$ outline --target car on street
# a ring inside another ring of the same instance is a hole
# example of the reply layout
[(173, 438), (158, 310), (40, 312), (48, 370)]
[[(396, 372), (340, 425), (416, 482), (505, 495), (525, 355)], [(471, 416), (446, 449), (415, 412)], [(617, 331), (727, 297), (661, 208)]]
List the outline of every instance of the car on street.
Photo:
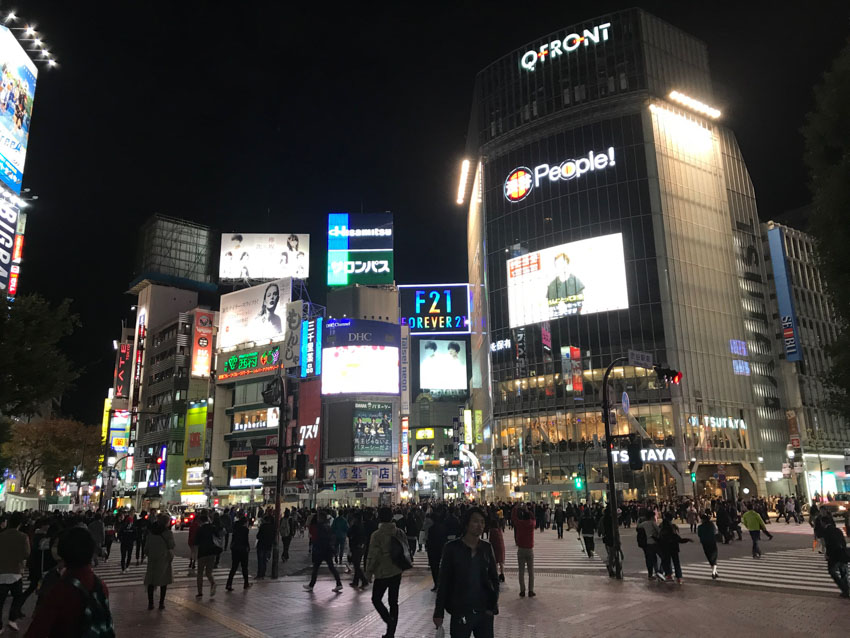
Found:
[(833, 495), (832, 499), (828, 500), (821, 505), (823, 509), (831, 513), (838, 520), (844, 518), (850, 511), (850, 493), (837, 493)]

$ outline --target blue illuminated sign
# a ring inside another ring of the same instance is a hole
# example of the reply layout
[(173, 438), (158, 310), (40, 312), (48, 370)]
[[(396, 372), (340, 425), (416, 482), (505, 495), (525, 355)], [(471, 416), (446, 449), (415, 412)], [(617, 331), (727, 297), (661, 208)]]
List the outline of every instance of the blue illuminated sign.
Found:
[(379, 285), (392, 284), (394, 280), (393, 235), (393, 222), (391, 213), (368, 214), (329, 213), (328, 218), (328, 254), (327, 281), (329, 287), (359, 284), (364, 285)]
[(399, 285), (400, 323), (409, 326), (411, 335), (466, 334), (470, 334), (469, 307), (469, 284), (454, 284)]
[(794, 308), (782, 229), (775, 226), (767, 232), (777, 298), (785, 354), (788, 361), (802, 361), (799, 332)]
[(321, 374), (322, 361), (322, 330), (323, 318), (320, 317), (316, 319), (302, 322), (301, 347), (301, 377), (317, 376)]
[(747, 346), (745, 341), (739, 340), (730, 340), (730, 352), (737, 355), (742, 356), (748, 356)]
[(740, 360), (733, 360), (733, 372), (735, 375), (750, 376), (751, 374), (750, 365), (748, 361)]

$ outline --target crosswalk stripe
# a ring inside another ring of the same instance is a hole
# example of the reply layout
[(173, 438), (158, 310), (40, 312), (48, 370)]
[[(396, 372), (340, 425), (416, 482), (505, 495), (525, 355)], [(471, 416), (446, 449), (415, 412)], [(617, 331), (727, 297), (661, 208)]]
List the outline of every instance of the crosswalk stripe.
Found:
[[(146, 569), (146, 562), (136, 566), (134, 561), (123, 574), (120, 568), (120, 557), (115, 557), (114, 561), (102, 562), (94, 568), (95, 573), (104, 581), (109, 588), (119, 587), (142, 586)], [(189, 558), (175, 556), (172, 562), (172, 568), (173, 584), (184, 584), (196, 582), (196, 575), (188, 575)], [(213, 575), (217, 580), (226, 579), (229, 574), (229, 566), (223, 566), (213, 570)]]

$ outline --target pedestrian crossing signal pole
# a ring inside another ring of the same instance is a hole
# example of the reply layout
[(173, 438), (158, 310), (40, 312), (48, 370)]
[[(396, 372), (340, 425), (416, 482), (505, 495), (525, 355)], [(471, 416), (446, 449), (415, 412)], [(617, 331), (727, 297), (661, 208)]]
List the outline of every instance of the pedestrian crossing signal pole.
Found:
[(607, 453), (608, 479), (608, 505), (611, 517), (612, 537), (613, 544), (612, 548), (613, 556), (609, 558), (609, 568), (617, 579), (622, 579), (621, 545), (619, 531), (619, 522), (617, 514), (617, 500), (613, 458), (612, 454), (613, 448), (610, 420), (610, 405), (608, 389), (608, 381), (610, 374), (614, 367), (627, 361), (627, 357), (621, 357), (616, 359), (609, 365), (604, 374), (602, 388), (603, 419), (605, 431)]

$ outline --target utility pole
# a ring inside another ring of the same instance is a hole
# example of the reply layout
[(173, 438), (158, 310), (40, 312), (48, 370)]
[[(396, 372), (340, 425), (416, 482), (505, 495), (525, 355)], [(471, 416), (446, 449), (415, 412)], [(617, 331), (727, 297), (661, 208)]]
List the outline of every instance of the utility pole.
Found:
[(621, 357), (613, 360), (604, 373), (602, 389), (602, 401), (603, 419), (605, 430), (607, 453), (608, 479), (608, 506), (610, 514), (613, 540), (613, 569), (616, 579), (623, 579), (622, 566), (620, 558), (621, 545), (619, 531), (619, 523), (617, 513), (617, 500), (613, 461), (611, 453), (613, 449), (613, 443), (610, 422), (610, 407), (608, 391), (608, 380), (611, 372), (615, 366), (629, 361), (627, 357)]
[(277, 451), (277, 461), (275, 489), (274, 541), (273, 545), (271, 578), (275, 579), (279, 577), (280, 549), (280, 533), (282, 479), (284, 470), (284, 460), (286, 425), (288, 421), (286, 383), (282, 370), (279, 378), (280, 390)]

